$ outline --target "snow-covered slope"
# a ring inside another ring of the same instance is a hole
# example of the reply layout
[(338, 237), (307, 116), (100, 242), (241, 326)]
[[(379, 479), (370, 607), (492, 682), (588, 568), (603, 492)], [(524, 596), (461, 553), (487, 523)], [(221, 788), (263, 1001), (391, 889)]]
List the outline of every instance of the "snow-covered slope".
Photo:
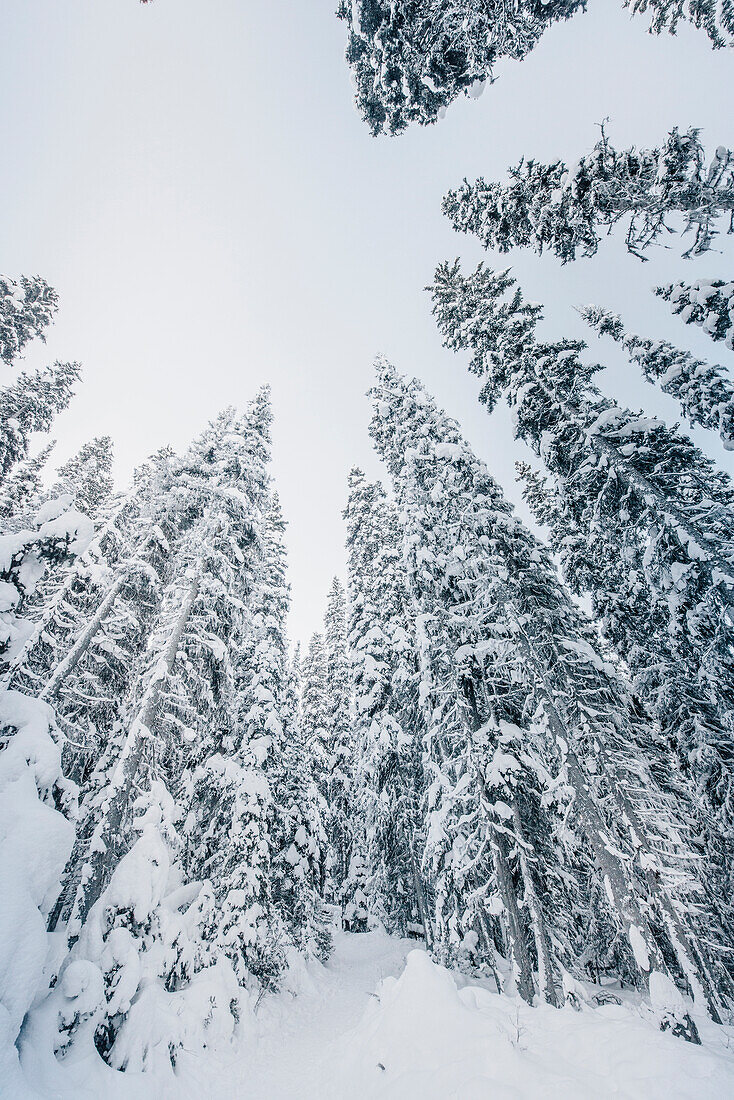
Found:
[(697, 1047), (659, 1031), (648, 1010), (633, 1005), (611, 1004), (579, 1010), (534, 1007), (471, 984), (459, 989), (452, 973), (434, 964), (424, 952), (411, 951), (401, 977), (383, 981), (359, 1025), (343, 1041), (340, 1063), (330, 1097), (356, 1096), (363, 1100), (530, 1100), (537, 1098), (566, 1100), (611, 1097), (707, 1100), (734, 1096), (734, 1053), (725, 1046), (732, 1033), (702, 1024), (703, 1046)]
[(377, 931), (364, 935), (337, 934), (334, 954), (327, 967), (316, 965), (290, 973), (289, 989), (262, 1002), (236, 1054), (227, 1049), (181, 1059), (177, 1077), (115, 1073), (100, 1061), (58, 1066), (34, 1049), (33, 1034), (27, 1035), (22, 1063), (39, 1096), (63, 1100), (82, 1100), (103, 1095), (124, 1100), (342, 1100), (507, 1100), (618, 1098), (658, 1100), (723, 1100), (734, 1095), (734, 1029), (718, 1028), (698, 1019), (704, 1045), (697, 1047), (658, 1030), (649, 1010), (633, 1002), (581, 1008), (531, 1008), (519, 999), (501, 996), (455, 976), (432, 962), (412, 941), (392, 939)]

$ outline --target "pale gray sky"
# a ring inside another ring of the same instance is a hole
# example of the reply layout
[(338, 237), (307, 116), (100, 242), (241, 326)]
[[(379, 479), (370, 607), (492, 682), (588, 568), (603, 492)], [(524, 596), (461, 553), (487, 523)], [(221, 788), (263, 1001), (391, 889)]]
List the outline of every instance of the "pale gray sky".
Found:
[[(552, 29), (524, 63), (503, 65), (480, 101), (460, 100), (438, 126), (410, 130), (399, 138), (372, 139), (355, 111), (344, 57), (345, 29), (333, 16), (336, 0), (158, 0), (144, 8), (134, 0), (3, 0), (0, 12), (0, 270), (42, 274), (59, 290), (62, 307), (46, 346), (27, 355), (28, 366), (54, 358), (81, 360), (85, 378), (70, 410), (57, 419), (60, 460), (93, 434), (109, 433), (116, 443), (118, 482), (124, 485), (133, 466), (166, 442), (180, 449), (223, 404), (243, 404), (263, 381), (272, 383), (275, 412), (275, 474), (289, 526), (290, 577), (293, 589), (292, 635), (304, 639), (319, 625), (331, 576), (343, 572), (343, 508), (347, 471), (355, 463), (378, 475), (366, 430), (372, 358), (382, 351), (404, 372), (418, 375), (460, 424), (513, 500), (517, 498), (512, 466), (517, 455), (505, 409), (488, 418), (475, 399), (480, 384), (464, 370), (465, 361), (442, 349), (423, 289), (439, 260), (460, 254), (469, 265), (486, 255), (474, 241), (454, 233), (440, 212), (441, 195), (464, 177), (500, 178), (523, 155), (576, 158), (595, 142), (596, 124), (609, 115), (609, 134), (618, 145), (657, 143), (671, 126), (701, 125), (707, 145), (732, 144), (732, 54), (710, 50), (706, 36), (684, 26), (677, 38), (648, 36), (644, 17), (631, 18), (618, 0), (589, 0), (590, 11)], [(679, 238), (644, 264), (626, 254), (618, 237), (604, 245), (595, 259), (561, 268), (553, 258), (517, 253), (493, 262), (513, 266), (529, 298), (546, 303), (547, 333), (584, 335), (573, 305), (593, 300), (619, 311), (630, 328), (708, 354), (715, 345), (671, 316), (648, 289), (661, 279), (734, 276), (732, 239), (720, 238), (727, 252), (682, 262)], [(675, 418), (675, 406), (636, 378), (611, 345), (594, 342), (591, 351), (612, 365), (607, 386), (628, 401)], [(708, 450), (721, 457), (717, 439), (705, 439)]]

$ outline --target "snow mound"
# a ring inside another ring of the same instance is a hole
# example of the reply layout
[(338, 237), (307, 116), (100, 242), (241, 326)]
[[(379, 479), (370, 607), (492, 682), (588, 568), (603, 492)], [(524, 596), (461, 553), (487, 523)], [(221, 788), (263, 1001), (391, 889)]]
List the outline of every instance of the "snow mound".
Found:
[[(43, 986), (43, 975), (49, 946), (45, 920), (58, 892), (61, 876), (73, 842), (74, 825), (53, 807), (63, 786), (60, 747), (51, 734), (53, 714), (49, 706), (12, 690), (0, 693), (0, 730), (6, 743), (0, 750), (0, 1095), (22, 1096), (15, 1042), (25, 1015)], [(10, 1083), (11, 1092), (3, 1094), (3, 1082)]]
[(365, 1100), (517, 1100), (541, 1097), (583, 1100), (593, 1097), (645, 1096), (646, 1100), (714, 1100), (734, 1096), (734, 1057), (726, 1048), (726, 1029), (702, 1024), (703, 1047), (696, 1047), (659, 1030), (651, 1016), (635, 1005), (609, 1004), (576, 1012), (568, 1006), (560, 1010), (543, 1005), (535, 1007), (471, 984), (459, 990), (453, 974), (432, 962), (424, 951), (411, 951), (401, 977), (383, 980), (358, 1026), (343, 1041), (333, 1096), (353, 1096)]

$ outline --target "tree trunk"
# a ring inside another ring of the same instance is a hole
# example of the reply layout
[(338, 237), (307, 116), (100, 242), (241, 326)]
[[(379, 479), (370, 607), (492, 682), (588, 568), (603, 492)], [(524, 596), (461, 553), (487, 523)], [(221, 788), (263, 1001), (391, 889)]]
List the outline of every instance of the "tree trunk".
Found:
[(550, 942), (542, 910), (532, 876), (532, 871), (529, 863), (519, 810), (516, 801), (513, 800), (512, 807), (514, 828), (517, 838), (521, 871), (525, 887), (525, 899), (529, 907), (538, 963), (539, 991), (542, 998), (555, 1007), (559, 1007), (560, 1001)]

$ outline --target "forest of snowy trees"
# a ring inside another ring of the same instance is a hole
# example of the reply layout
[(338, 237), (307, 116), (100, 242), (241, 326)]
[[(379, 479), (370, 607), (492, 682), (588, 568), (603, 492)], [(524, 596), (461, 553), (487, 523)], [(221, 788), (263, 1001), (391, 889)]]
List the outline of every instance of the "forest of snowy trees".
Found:
[[(57, 293), (39, 276), (0, 277), (0, 488), (0, 1095), (26, 1097), (28, 1067), (97, 1060), (121, 1074), (176, 1073), (182, 1057), (237, 1046), (266, 998), (298, 991), (310, 966), (329, 963), (335, 937), (378, 929), (421, 946), (437, 964), (529, 1006), (593, 1011), (634, 993), (663, 1033), (699, 1046), (702, 1026), (732, 1024), (734, 1001), (734, 483), (687, 431), (708, 432), (711, 453), (734, 450), (734, 384), (728, 363), (734, 331), (734, 284), (712, 258), (710, 279), (684, 274), (650, 291), (680, 323), (700, 327), (721, 363), (627, 326), (605, 303), (575, 304), (594, 341), (548, 338), (543, 305), (527, 300), (511, 270), (482, 263), (468, 272), (459, 259), (440, 262), (426, 291), (449, 372), (460, 361), (481, 380), (480, 400), (490, 414), (504, 401), (530, 461), (516, 469), (534, 529), (518, 518), (505, 490), (423, 384), (379, 355), (363, 413), (383, 481), (354, 466), (345, 485), (343, 573), (330, 584), (319, 630), (300, 644), (290, 636), (286, 525), (272, 468), (272, 407), (267, 383), (240, 409), (228, 406), (179, 453), (165, 445), (140, 466), (124, 491), (113, 480), (113, 440), (99, 435), (54, 468), (54, 423), (84, 379), (75, 361), (24, 371), (23, 354), (45, 340), (60, 308)], [(597, 254), (603, 237), (615, 232), (641, 262), (663, 238), (681, 234), (685, 257), (708, 255), (734, 216), (734, 154), (724, 145), (706, 153), (698, 129), (673, 129), (653, 148), (616, 148), (604, 126), (596, 146), (573, 165), (522, 160), (504, 184), (466, 181), (442, 199), (450, 224), (499, 254), (526, 247), (564, 264)], [(553, 23), (584, 16), (581, 0), (518, 3), (354, 0), (340, 4), (358, 110), (374, 134), (437, 121), (459, 94), (478, 95), (499, 59), (523, 60)], [(629, 368), (678, 405), (683, 426), (623, 405), (607, 392), (596, 357), (616, 344)], [(719, 48), (734, 40), (731, 4), (626, 1), (658, 33), (691, 21)]]

